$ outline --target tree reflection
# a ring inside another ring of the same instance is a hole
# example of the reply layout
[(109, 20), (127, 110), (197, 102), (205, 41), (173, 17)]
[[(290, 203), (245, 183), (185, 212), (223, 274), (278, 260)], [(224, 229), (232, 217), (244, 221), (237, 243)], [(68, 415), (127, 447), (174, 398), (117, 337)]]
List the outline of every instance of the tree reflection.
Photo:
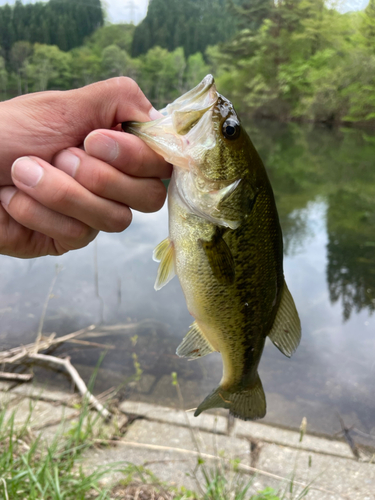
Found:
[(328, 246), (328, 256), (327, 277), (331, 301), (335, 302), (340, 299), (344, 309), (343, 314), (345, 320), (349, 319), (351, 313), (354, 309), (358, 312), (366, 306), (372, 313), (375, 309), (375, 192), (371, 200), (364, 192), (350, 191), (342, 188), (329, 197), (329, 208), (327, 214), (327, 223), (329, 239)]
[(285, 254), (295, 253), (306, 244), (309, 233), (306, 222), (308, 203), (320, 197), (327, 201), (327, 230), (328, 234), (327, 255), (327, 282), (332, 303), (340, 300), (343, 306), (343, 316), (346, 321), (354, 310), (358, 312), (365, 307), (372, 313), (375, 309), (375, 167), (374, 162), (375, 136), (359, 130), (348, 129), (334, 130), (293, 124), (283, 125), (270, 122), (258, 123), (247, 126), (254, 143), (263, 159), (269, 173), (275, 194), (284, 236)]

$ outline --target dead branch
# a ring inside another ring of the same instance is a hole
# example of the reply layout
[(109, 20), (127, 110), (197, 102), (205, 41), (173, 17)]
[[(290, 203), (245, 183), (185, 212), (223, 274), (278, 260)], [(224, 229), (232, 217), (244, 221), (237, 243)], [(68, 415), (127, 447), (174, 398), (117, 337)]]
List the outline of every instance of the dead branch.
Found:
[[(62, 359), (48, 354), (41, 354), (37, 351), (46, 350), (52, 346), (56, 346), (66, 341), (70, 341), (76, 337), (95, 328), (95, 324), (88, 327), (61, 337), (56, 338), (54, 334), (47, 338), (41, 337), (35, 342), (27, 345), (14, 348), (7, 351), (0, 352), (0, 363), (5, 364), (19, 364), (28, 361), (34, 361), (46, 365), (58, 366), (65, 369), (72, 379), (81, 394), (84, 398), (88, 398), (89, 403), (106, 419), (109, 419), (112, 415), (98, 400), (88, 389), (85, 383), (77, 371), (71, 363), (69, 358)], [(14, 376), (13, 380), (17, 377), (18, 381), (22, 379), (20, 374), (7, 374)], [(22, 375), (23, 378), (29, 375)]]
[(84, 381), (80, 376), (78, 372), (71, 363), (69, 358), (62, 359), (54, 356), (41, 354), (28, 353), (28, 359), (37, 361), (43, 364), (51, 365), (60, 367), (64, 368), (71, 377), (73, 381), (77, 387), (82, 396), (85, 398), (87, 397), (90, 404), (106, 419), (110, 418), (112, 416), (110, 412), (90, 393)]
[(111, 344), (103, 344), (89, 341), (74, 339), (66, 341), (69, 343), (72, 343), (82, 345), (93, 347), (95, 347), (102, 348), (110, 350), (111, 349), (115, 349), (115, 346)]
[(0, 372), (0, 379), (6, 380), (17, 381), (26, 382), (30, 381), (33, 377), (35, 375), (31, 374), (9, 373), (10, 372), (8, 372)]
[[(38, 352), (45, 350), (53, 346), (57, 346), (61, 344), (77, 337), (94, 329), (95, 329), (96, 325), (90, 325), (90, 326), (60, 337), (55, 337), (55, 332), (49, 337), (42, 337), (39, 343), (38, 348)], [(23, 346), (19, 346), (5, 351), (0, 351), (0, 363), (6, 363), (13, 364), (18, 361), (22, 359), (27, 353), (35, 349), (35, 342)]]

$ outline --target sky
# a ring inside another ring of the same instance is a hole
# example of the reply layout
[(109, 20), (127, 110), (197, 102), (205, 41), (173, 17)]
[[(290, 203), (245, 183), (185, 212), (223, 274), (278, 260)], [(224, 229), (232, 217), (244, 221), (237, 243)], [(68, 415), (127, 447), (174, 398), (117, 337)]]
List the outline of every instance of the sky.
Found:
[[(145, 16), (147, 12), (148, 0), (101, 0), (107, 13), (107, 20), (112, 23), (132, 22), (137, 25)], [(365, 8), (370, 0), (338, 0), (340, 4), (339, 12), (346, 12), (352, 10), (360, 10)], [(16, 0), (0, 0), (0, 5), (3, 5), (7, 3), (14, 4)], [(34, 3), (39, 0), (21, 0), (25, 3)], [(332, 0), (328, 3), (337, 3), (337, 0)]]
[[(102, 0), (102, 4), (103, 4), (107, 13), (107, 20), (113, 23), (125, 23), (132, 22), (137, 25), (147, 14), (148, 0)], [(15, 3), (16, 0), (0, 0), (0, 6), (7, 3), (11, 5)], [(22, 0), (22, 3), (34, 3), (37, 1), (48, 1), (46, 0)]]

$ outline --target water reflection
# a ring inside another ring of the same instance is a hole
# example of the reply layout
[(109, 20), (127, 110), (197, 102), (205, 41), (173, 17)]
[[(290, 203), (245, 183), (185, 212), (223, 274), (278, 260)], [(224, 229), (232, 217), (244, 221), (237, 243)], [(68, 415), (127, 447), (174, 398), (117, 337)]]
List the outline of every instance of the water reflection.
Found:
[[(267, 122), (248, 125), (249, 131), (267, 166), (274, 189), (285, 239), (285, 272), (288, 284), (295, 298), (303, 326), (303, 341), (292, 359), (288, 360), (268, 342), (259, 369), (267, 396), (268, 410), (266, 421), (298, 427), (303, 416), (307, 416), (310, 430), (331, 433), (339, 430), (336, 410), (364, 432), (375, 432), (374, 349), (375, 309), (375, 174), (374, 161), (375, 137), (354, 130), (328, 130)], [(0, 256), (0, 344), (9, 346), (32, 341), (35, 337), (42, 308), (57, 263), (63, 267), (48, 307), (44, 331), (65, 334), (93, 323), (117, 325), (115, 329), (99, 329), (91, 338), (115, 346), (104, 359), (97, 382), (97, 392), (120, 384), (134, 373), (132, 354), (136, 353), (144, 373), (142, 379), (125, 387), (120, 397), (131, 396), (142, 400), (173, 405), (178, 404), (169, 373), (177, 370), (187, 406), (194, 407), (215, 387), (221, 376), (221, 357), (216, 353), (198, 361), (188, 362), (175, 356), (175, 350), (191, 321), (177, 278), (157, 293), (153, 289), (157, 266), (151, 259), (152, 250), (167, 234), (167, 211), (165, 206), (158, 214), (146, 215), (136, 213), (131, 227), (120, 235), (100, 234), (97, 244), (58, 258), (50, 257), (27, 261)], [(58, 349), (57, 353), (69, 355), (87, 380), (99, 357), (100, 349), (69, 344)], [(45, 381), (47, 373), (39, 370), (39, 377)], [(67, 383), (58, 376), (54, 382)]]
[(327, 226), (328, 237), (327, 250), (328, 254), (327, 277), (331, 302), (341, 301), (344, 320), (348, 319), (353, 309), (359, 312), (363, 307), (372, 313), (375, 308), (375, 137), (362, 131), (347, 129), (330, 131), (326, 129), (299, 126), (294, 124), (287, 126), (271, 123), (259, 123), (250, 126), (253, 138), (269, 171), (275, 193), (284, 234), (286, 255), (298, 251), (311, 235), (307, 232), (306, 219), (308, 203), (321, 196), (327, 203)]

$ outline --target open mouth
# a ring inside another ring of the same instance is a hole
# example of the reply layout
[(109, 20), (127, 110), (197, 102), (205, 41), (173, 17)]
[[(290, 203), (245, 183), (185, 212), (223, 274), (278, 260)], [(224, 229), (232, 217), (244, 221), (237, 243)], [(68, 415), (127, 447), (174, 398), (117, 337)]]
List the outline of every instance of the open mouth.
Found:
[(195, 156), (194, 151), (203, 147), (207, 149), (214, 145), (214, 137), (212, 129), (212, 109), (217, 102), (219, 96), (216, 89), (212, 75), (207, 75), (197, 86), (180, 97), (160, 111), (164, 116), (152, 122), (139, 123), (131, 122), (122, 125), (124, 130), (141, 138), (155, 151), (161, 155), (170, 163), (185, 168), (189, 166), (189, 160)]

